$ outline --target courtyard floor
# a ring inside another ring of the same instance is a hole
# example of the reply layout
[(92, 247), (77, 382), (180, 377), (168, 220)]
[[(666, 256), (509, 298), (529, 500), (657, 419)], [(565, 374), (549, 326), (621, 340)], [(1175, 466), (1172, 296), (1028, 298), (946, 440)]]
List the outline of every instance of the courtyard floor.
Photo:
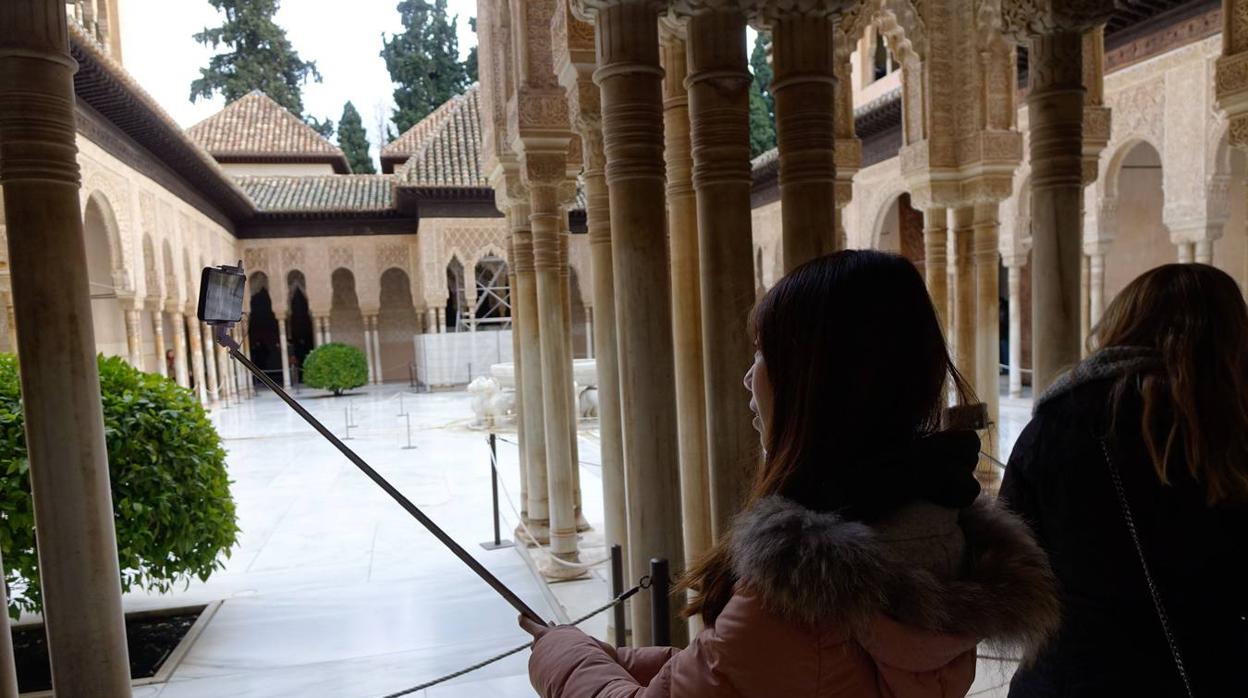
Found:
[[(524, 642), (528, 637), (516, 627), (516, 613), (396, 504), (274, 396), (264, 394), (217, 410), (212, 415), (225, 443), (241, 530), (239, 544), (223, 569), (205, 583), (196, 582), (165, 597), (133, 592), (125, 597), (126, 611), (222, 602), (165, 683), (136, 688), (138, 698), (260, 697), (377, 698), (462, 668)], [(490, 552), (477, 544), (492, 537), (489, 455), (485, 433), (471, 428), (471, 397), (465, 392), (417, 394), (402, 386), (375, 386), (337, 399), (304, 389), (299, 401), (341, 438), (351, 413), (350, 445), (541, 614), (564, 621), (606, 601), (609, 586), (601, 566), (585, 580), (546, 586), (532, 570), (532, 557), (543, 553), (510, 548)], [(530, 696), (526, 652), (415, 695), (419, 698)], [(601, 481), (595, 428), (587, 424), (580, 436), (581, 479), (586, 518), (596, 527), (582, 541), (583, 561), (601, 560)], [(519, 486), (514, 435), (501, 434), (497, 445), (504, 498), (518, 496)], [(1001, 453), (1006, 454), (1027, 419), (1030, 400), (1002, 400)], [(1012, 664), (982, 661), (974, 695), (1003, 697)], [(510, 539), (516, 517), (503, 501), (503, 534)], [(605, 638), (605, 614), (581, 627)]]

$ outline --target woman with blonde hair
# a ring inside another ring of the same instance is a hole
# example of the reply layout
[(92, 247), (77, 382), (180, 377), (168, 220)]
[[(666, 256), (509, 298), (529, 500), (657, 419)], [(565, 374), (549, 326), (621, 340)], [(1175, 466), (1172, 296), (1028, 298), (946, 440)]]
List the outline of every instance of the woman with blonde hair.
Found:
[(941, 431), (941, 414), (951, 381), (962, 389), (922, 279), (913, 264), (899, 256), (870, 251), (844, 251), (808, 262), (786, 275), (758, 302), (751, 325), (758, 353), (744, 380), (765, 454), (743, 513), (710, 553), (685, 576), (686, 587), (696, 592), (689, 612), (699, 614), (706, 627), (687, 648), (612, 648), (570, 627), (548, 628), (521, 621), (536, 637), (529, 671), (534, 687), (546, 698), (956, 698), (967, 694), (975, 674), (977, 644), (983, 640), (1034, 650), (1056, 626), (1057, 601), (1046, 559), (1023, 523), (982, 496), (974, 475), (980, 444), (974, 432)]
[(1109, 696), (1248, 696), (1248, 308), (1235, 281), (1221, 270), (1201, 264), (1170, 264), (1149, 271), (1130, 283), (1115, 299), (1091, 334), (1092, 355), (1059, 379), (1036, 402), (1034, 417), (1014, 447), (1000, 494), (1010, 508), (1028, 520), (1051, 559), (1063, 602), (1061, 631), (1034, 666), (1019, 669), (1011, 685), (1010, 698)]

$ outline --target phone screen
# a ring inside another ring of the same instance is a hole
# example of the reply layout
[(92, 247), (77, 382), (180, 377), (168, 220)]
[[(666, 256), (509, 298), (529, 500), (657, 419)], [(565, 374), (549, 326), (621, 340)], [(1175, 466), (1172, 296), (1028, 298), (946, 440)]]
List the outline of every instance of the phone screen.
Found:
[(209, 323), (233, 323), (241, 321), (246, 277), (241, 270), (235, 267), (205, 267), (202, 271), (198, 310), (199, 320)]

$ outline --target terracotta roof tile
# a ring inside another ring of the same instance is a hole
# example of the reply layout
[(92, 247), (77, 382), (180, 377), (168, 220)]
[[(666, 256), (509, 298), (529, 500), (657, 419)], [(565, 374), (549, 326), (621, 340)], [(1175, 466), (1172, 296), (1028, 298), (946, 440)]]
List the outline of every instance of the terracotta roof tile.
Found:
[(487, 185), (481, 169), (480, 151), (482, 134), (479, 111), (478, 87), (475, 83), (463, 94), (452, 99), (410, 129), (383, 150), (383, 158), (399, 159), (404, 153), (403, 148), (412, 148), (406, 163), (395, 172), (406, 184), (416, 186), (438, 186), (483, 187)]
[(237, 184), (251, 197), (260, 213), (321, 213), (375, 211), (388, 211), (394, 208), (393, 191), (396, 179), (393, 175), (355, 175), (245, 176), (236, 177)]
[(342, 171), (347, 171), (345, 156), (342, 150), (324, 138), (299, 118), (262, 92), (254, 91), (231, 103), (219, 112), (189, 128), (186, 133), (219, 160), (253, 157), (264, 160), (291, 161), (316, 161), (334, 163), (336, 171), (341, 160)]

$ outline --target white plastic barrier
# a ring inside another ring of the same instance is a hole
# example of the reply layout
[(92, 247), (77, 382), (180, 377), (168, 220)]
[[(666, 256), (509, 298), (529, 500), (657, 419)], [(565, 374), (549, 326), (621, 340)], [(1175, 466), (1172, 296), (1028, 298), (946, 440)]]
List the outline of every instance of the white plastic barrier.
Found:
[(508, 330), (432, 334), (418, 334), (413, 337), (415, 370), (418, 384), (431, 387), (466, 385), (479, 376), (489, 375), (493, 364), (512, 361), (512, 331)]

